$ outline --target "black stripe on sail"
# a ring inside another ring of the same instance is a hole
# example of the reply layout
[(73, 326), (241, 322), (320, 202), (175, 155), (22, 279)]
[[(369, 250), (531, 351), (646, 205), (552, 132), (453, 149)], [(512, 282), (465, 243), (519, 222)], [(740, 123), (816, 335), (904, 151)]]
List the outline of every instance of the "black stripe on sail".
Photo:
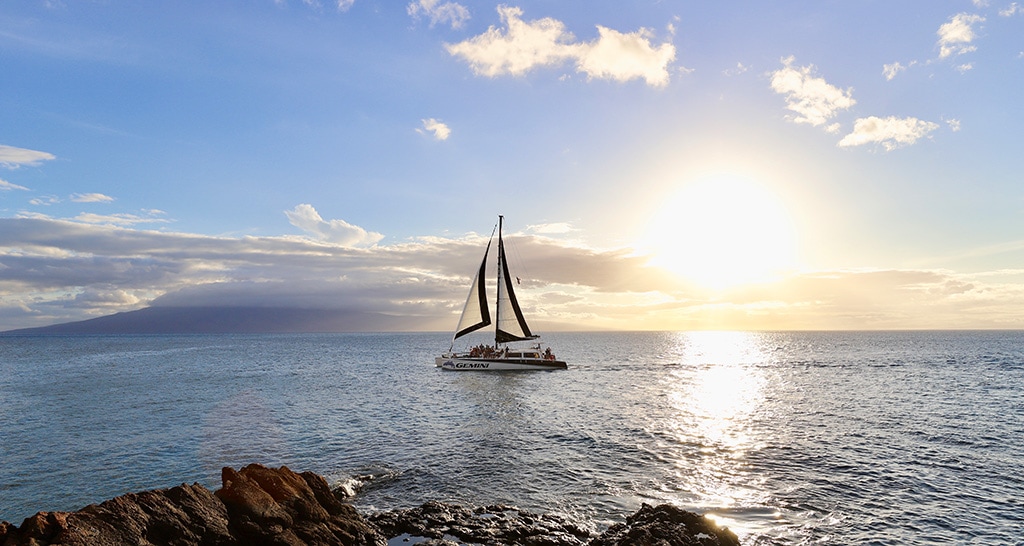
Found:
[(453, 340), (491, 324), (491, 320), (486, 298), (486, 289), (485, 274), (487, 259), (489, 253), (490, 241), (475, 279), (478, 307), (480, 311), (480, 321), (461, 330), (455, 333)]
[(515, 335), (511, 334), (500, 329), (497, 328), (495, 338), (497, 343), (505, 343), (535, 339), (540, 336), (532, 335), (528, 337), (522, 337)]
[(538, 337), (532, 334), (526, 322), (514, 292), (512, 282), (509, 273), (503, 242), (499, 235), (498, 248), (499, 256), (499, 260), (502, 270), (502, 278), (505, 284), (507, 296), (514, 312), (518, 324), (523, 333), (523, 336), (517, 336), (503, 331), (499, 328), (496, 332), (496, 341), (500, 343), (505, 343), (515, 341), (534, 339)]

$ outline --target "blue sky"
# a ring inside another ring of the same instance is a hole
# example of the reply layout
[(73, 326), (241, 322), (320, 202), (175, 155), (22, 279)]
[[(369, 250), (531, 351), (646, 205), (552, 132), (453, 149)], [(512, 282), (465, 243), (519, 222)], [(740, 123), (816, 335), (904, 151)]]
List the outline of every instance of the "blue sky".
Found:
[(0, 329), (36, 326), (158, 305), (220, 304), (348, 308), (422, 318), (425, 330), (453, 328), (472, 273), (498, 214), (504, 214), (522, 261), (520, 299), (539, 328), (661, 329), (1024, 328), (1024, 156), (1021, 152), (1024, 6), (1001, 0), (908, 2), (471, 2), (279, 1), (154, 3), (5, 1), (0, 12)]

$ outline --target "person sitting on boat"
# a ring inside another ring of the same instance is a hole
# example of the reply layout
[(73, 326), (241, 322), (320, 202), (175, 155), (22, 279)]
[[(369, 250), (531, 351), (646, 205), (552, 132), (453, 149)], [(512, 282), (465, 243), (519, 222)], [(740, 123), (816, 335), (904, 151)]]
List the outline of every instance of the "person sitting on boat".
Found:
[(544, 353), (544, 358), (547, 360), (555, 360), (555, 356), (553, 354), (550, 348), (551, 347), (547, 347)]

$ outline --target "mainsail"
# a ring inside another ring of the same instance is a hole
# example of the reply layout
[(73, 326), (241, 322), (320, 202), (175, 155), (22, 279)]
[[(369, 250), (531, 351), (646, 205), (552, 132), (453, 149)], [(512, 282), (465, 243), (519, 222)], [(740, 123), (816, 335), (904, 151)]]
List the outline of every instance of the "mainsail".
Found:
[(504, 246), (501, 234), (501, 225), (503, 217), (499, 215), (498, 264), (498, 290), (496, 314), (497, 318), (495, 343), (504, 343), (533, 339), (540, 337), (531, 333), (523, 315), (513, 289), (512, 278), (509, 274)]

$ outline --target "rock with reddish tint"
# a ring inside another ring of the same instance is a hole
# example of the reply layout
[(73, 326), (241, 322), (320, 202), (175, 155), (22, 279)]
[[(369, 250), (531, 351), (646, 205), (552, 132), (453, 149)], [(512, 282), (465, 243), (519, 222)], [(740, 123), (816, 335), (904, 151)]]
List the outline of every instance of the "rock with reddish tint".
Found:
[(5, 546), (28, 545), (107, 546), (135, 544), (171, 545), (206, 544), (210, 545), (235, 544), (228, 530), (227, 512), (223, 504), (206, 488), (195, 484), (120, 496), (97, 505), (90, 505), (76, 512), (41, 512), (25, 520), (20, 528), (0, 526), (0, 543)]
[(591, 546), (739, 546), (738, 537), (728, 529), (720, 527), (706, 517), (666, 504), (653, 507), (644, 503), (637, 512), (627, 518), (626, 523), (614, 525), (597, 538), (590, 542)]
[(313, 473), (296, 474), (287, 468), (271, 469), (258, 465), (250, 465), (237, 472), (227, 467), (222, 472), (223, 488), (214, 493), (197, 484), (122, 496), (72, 512), (42, 512), (26, 519), (19, 529), (8, 523), (0, 524), (0, 546), (133, 546), (143, 544), (157, 546), (240, 546), (244, 545), (337, 546), (385, 546), (387, 541), (353, 509), (336, 498), (323, 478)]
[(313, 473), (296, 474), (285, 467), (278, 469), (271, 469), (258, 465), (249, 465), (237, 472), (230, 468), (224, 468), (222, 472), (223, 487), (215, 493), (227, 508), (232, 534), (244, 544), (329, 546), (334, 545), (359, 546), (374, 546), (386, 544), (386, 540), (351, 507), (338, 501), (323, 478)]

